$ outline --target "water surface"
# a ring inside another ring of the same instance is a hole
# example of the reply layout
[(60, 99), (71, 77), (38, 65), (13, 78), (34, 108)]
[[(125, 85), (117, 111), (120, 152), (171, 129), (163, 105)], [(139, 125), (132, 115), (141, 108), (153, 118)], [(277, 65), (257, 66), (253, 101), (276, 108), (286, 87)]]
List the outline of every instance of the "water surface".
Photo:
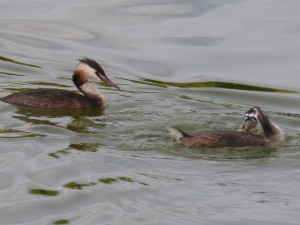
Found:
[[(4, 103), (0, 104), (0, 200), (0, 224), (152, 224), (256, 224), (265, 225), (298, 224), (300, 203), (298, 194), (300, 166), (299, 133), (300, 118), (299, 109), (299, 15), (300, 3), (296, 1), (227, 0), (223, 1), (160, 1), (146, 0), (140, 1), (124, 0), (100, 1), (0, 1), (0, 45), (1, 51), (0, 60), (1, 96), (23, 89), (43, 87), (76, 90), (70, 79), (77, 59), (83, 56), (91, 57), (101, 64), (110, 78), (121, 87), (121, 91), (103, 86), (98, 82), (92, 83), (107, 96), (110, 105), (104, 110), (53, 110), (20, 108)], [(232, 148), (200, 149), (181, 147), (168, 135), (166, 127), (173, 126), (192, 133), (201, 130), (221, 129), (234, 130), (240, 126), (244, 112), (255, 105), (261, 106), (266, 112), (285, 132), (287, 142), (279, 148)]]

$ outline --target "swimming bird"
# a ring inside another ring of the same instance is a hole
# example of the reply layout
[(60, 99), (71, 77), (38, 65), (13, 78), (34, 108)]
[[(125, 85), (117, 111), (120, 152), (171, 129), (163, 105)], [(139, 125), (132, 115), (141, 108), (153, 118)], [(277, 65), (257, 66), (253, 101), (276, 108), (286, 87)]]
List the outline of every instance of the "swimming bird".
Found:
[(26, 107), (43, 108), (88, 108), (95, 107), (104, 108), (107, 104), (106, 100), (103, 94), (99, 91), (95, 89), (88, 83), (89, 79), (99, 79), (110, 86), (121, 89), (107, 77), (106, 74), (102, 68), (97, 62), (90, 58), (84, 57), (85, 58), (79, 59), (79, 63), (76, 67), (72, 76), (73, 82), (77, 89), (83, 93), (81, 94), (71, 91), (59, 89), (40, 88), (36, 89), (29, 89), (8, 95), (8, 96), (0, 98), (1, 101), (12, 104), (18, 106)]
[[(182, 144), (189, 147), (232, 147), (255, 146), (276, 146), (284, 143), (284, 136), (283, 132), (278, 125), (270, 121), (267, 115), (258, 107), (253, 107), (244, 114), (243, 123), (241, 127), (242, 132), (236, 131), (205, 131), (190, 135), (182, 131), (178, 130), (174, 128), (169, 128), (169, 132), (174, 135), (177, 141)], [(263, 132), (259, 134), (255, 134), (250, 132), (249, 131), (255, 127), (258, 122), (261, 126)]]

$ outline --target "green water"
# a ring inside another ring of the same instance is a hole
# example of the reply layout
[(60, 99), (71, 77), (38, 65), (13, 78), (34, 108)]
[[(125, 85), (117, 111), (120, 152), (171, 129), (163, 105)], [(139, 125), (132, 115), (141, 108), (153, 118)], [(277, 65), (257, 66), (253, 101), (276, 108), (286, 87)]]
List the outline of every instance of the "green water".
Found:
[[(59, 88), (76, 91), (71, 78), (77, 59), (83, 56), (91, 57), (101, 64), (110, 79), (121, 87), (120, 91), (104, 86), (98, 82), (93, 82), (93, 86), (102, 91), (107, 98), (109, 105), (105, 110), (92, 109), (62, 110), (20, 108), (4, 103), (0, 103), (0, 203), (0, 224), (189, 224), (258, 224), (263, 225), (298, 224), (300, 203), (298, 194), (300, 166), (299, 133), (300, 120), (299, 105), (299, 45), (297, 25), (300, 5), (297, 1), (284, 2), (252, 1), (140, 1), (122, 0), (97, 2), (91, 1), (58, 2), (54, 1), (21, 2), (2, 1), (0, 29), (1, 34), (0, 75), (1, 96), (29, 88)], [(177, 127), (189, 133), (212, 129), (237, 130), (241, 124), (244, 112), (253, 106), (260, 106), (284, 131), (286, 140), (283, 146), (276, 148), (188, 148), (177, 144), (167, 132), (167, 127)]]

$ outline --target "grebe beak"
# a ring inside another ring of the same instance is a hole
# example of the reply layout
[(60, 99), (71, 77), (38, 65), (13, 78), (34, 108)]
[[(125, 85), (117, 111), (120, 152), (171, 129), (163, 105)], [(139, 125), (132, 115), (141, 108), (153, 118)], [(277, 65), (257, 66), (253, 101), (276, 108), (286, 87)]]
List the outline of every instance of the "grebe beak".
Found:
[(107, 76), (100, 73), (97, 73), (97, 75), (101, 80), (101, 81), (110, 86), (114, 87), (119, 90), (120, 90), (120, 87), (118, 86), (107, 77)]

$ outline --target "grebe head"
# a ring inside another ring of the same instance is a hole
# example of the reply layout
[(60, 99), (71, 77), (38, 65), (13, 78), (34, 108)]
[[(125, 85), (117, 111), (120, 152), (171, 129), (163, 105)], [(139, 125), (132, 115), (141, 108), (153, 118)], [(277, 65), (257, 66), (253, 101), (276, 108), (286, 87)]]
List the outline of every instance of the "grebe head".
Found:
[(258, 115), (263, 112), (261, 110), (259, 107), (254, 107), (250, 108), (244, 115), (244, 118), (247, 118), (252, 120), (255, 121), (255, 120), (258, 121)]
[(254, 121), (255, 120), (260, 123), (261, 127), (262, 127), (264, 136), (268, 139), (271, 144), (282, 144), (284, 141), (284, 134), (280, 127), (274, 123), (270, 121), (268, 117), (260, 108), (261, 107), (253, 107), (245, 113), (245, 117), (249, 117), (250, 118)]
[[(261, 107), (251, 107), (244, 115), (244, 122), (246, 119), (246, 122), (251, 123), (254, 125), (254, 123), (260, 123), (260, 124), (264, 129), (264, 125), (269, 125), (270, 123), (268, 116), (259, 108)], [(250, 122), (251, 121), (253, 122)]]
[(247, 132), (249, 132), (255, 128), (258, 123), (258, 121), (255, 117), (251, 117), (247, 115), (247, 116), (245, 115), (243, 119), (243, 123), (238, 131)]
[(79, 86), (85, 83), (90, 79), (99, 79), (110, 86), (120, 89), (120, 88), (107, 77), (105, 72), (102, 68), (97, 62), (92, 59), (85, 57), (79, 60), (80, 63), (75, 67), (74, 73), (73, 80), (76, 86)]
[(253, 129), (255, 128), (259, 121), (258, 122), (256, 107), (253, 107), (245, 113), (243, 118), (243, 122), (241, 126), (237, 131), (245, 132), (249, 132)]

